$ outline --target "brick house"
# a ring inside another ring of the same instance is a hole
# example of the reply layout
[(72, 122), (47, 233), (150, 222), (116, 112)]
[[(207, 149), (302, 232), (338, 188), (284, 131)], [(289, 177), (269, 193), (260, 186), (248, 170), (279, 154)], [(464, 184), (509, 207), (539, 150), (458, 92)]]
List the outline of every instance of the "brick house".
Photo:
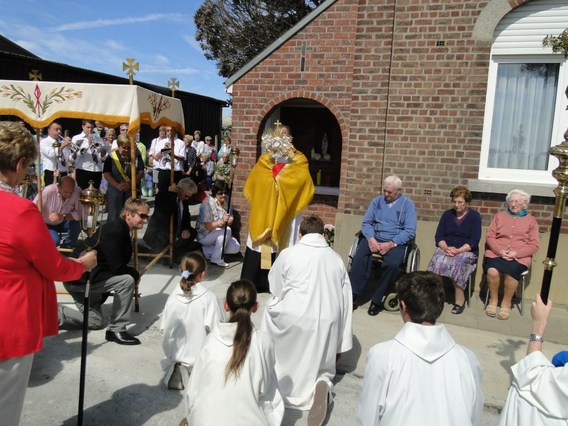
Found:
[[(242, 152), (235, 184), (234, 207), (241, 211), (246, 236), (247, 208), (241, 189), (259, 154), (260, 139), (265, 129), (278, 120), (291, 127), (295, 145), (310, 158), (310, 172), (318, 185), (310, 211), (337, 225), (336, 249), (345, 256), (370, 200), (380, 192), (383, 178), (394, 173), (402, 178), (405, 191), (416, 203), (419, 220), (417, 240), (422, 252), (421, 268), (425, 267), (434, 250), (433, 237), (441, 212), (449, 207), (449, 192), (454, 186), (466, 184), (474, 193), (473, 207), (479, 210), (487, 227), (494, 213), (501, 209), (507, 191), (519, 187), (534, 195), (529, 209), (542, 227), (541, 247), (533, 263), (531, 296), (539, 289), (554, 204), (553, 189), (558, 185), (551, 172), (559, 162), (547, 154), (550, 146), (563, 142), (563, 133), (568, 127), (564, 89), (568, 84), (568, 65), (566, 59), (541, 45), (545, 35), (559, 35), (568, 24), (568, 5), (565, 0), (327, 0), (228, 80), (225, 87), (233, 94), (233, 137)], [(560, 287), (560, 277), (568, 273), (568, 265), (556, 267), (550, 295), (555, 301), (568, 304), (568, 292)], [(556, 260), (568, 251), (566, 216)]]

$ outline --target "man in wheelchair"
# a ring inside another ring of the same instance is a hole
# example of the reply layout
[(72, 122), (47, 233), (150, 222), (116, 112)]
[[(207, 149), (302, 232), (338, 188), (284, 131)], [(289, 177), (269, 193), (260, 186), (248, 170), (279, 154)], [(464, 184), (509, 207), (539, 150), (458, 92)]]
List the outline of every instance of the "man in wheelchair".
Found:
[(373, 295), (368, 314), (374, 316), (380, 312), (382, 300), (388, 288), (398, 277), (405, 258), (407, 245), (415, 237), (417, 220), (415, 207), (413, 202), (401, 193), (402, 183), (398, 176), (392, 175), (385, 179), (383, 185), (383, 194), (373, 199), (364, 216), (362, 223), (361, 232), (349, 275), (353, 293), (353, 309), (358, 308), (358, 299), (363, 292), (368, 281), (374, 254), (382, 255), (382, 260), (379, 283)]

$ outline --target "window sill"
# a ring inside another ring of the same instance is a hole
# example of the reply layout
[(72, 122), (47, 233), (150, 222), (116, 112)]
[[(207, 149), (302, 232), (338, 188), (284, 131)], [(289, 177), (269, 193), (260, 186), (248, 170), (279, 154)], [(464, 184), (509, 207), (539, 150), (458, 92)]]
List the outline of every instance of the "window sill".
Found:
[(339, 194), (339, 188), (337, 187), (323, 186), (314, 186), (315, 191), (314, 192), (315, 194), (320, 195), (325, 195), (338, 196)]
[(494, 181), (474, 179), (469, 179), (467, 184), (469, 190), (473, 192), (492, 193), (505, 194), (514, 189), (521, 189), (533, 196), (550, 197), (555, 198), (554, 190), (558, 185), (511, 182), (501, 181)]

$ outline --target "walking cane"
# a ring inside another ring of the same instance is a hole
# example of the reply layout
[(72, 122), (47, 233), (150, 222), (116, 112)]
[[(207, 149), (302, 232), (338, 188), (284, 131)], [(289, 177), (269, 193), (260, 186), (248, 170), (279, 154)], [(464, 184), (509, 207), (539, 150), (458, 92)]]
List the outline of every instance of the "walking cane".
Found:
[[(100, 191), (93, 187), (93, 181), (90, 181), (88, 188), (81, 192), (80, 200), (81, 210), (81, 227), (88, 237), (93, 236), (97, 228), (97, 220), (100, 206), (104, 203), (104, 197)], [(82, 336), (81, 353), (80, 381), (79, 386), (78, 418), (77, 423), (80, 426), (83, 424), (83, 414), (85, 390), (87, 350), (89, 313), (89, 297), (91, 282), (91, 275), (88, 271), (84, 297), (84, 304)], [(87, 248), (87, 250), (93, 249), (97, 244)]]
[[(238, 157), (240, 153), (239, 149), (235, 147), (231, 149), (231, 168), (236, 169), (238, 162)], [(230, 215), (230, 210), (232, 195), (234, 176), (234, 172), (232, 178), (230, 175), (230, 180), (229, 193), (227, 205), (227, 211)], [(225, 246), (226, 240), (226, 236), (227, 228), (228, 224), (226, 224), (224, 230), (223, 238), (222, 251), (221, 258), (224, 259)]]

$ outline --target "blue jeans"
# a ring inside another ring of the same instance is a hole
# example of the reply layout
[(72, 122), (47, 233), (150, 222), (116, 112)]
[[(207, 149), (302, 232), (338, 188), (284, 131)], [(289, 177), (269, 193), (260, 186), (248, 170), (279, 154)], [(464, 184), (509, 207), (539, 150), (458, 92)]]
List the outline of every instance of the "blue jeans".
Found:
[(61, 237), (60, 238), (60, 233), (67, 232), (67, 236), (61, 244), (62, 247), (71, 248), (75, 247), (80, 233), (80, 226), (78, 221), (72, 220), (70, 221), (64, 221), (57, 225), (47, 225), (49, 231), (56, 245), (59, 246)]
[[(400, 269), (403, 263), (406, 249), (406, 245), (399, 245), (389, 250), (382, 260), (379, 283), (373, 295), (372, 300), (375, 304), (380, 304), (388, 288), (398, 277), (400, 273)], [(366, 287), (370, 274), (372, 260), (372, 254), (369, 248), (367, 238), (361, 237), (358, 243), (356, 252), (352, 262), (352, 267), (349, 275), (352, 287), (353, 296), (360, 296)]]

